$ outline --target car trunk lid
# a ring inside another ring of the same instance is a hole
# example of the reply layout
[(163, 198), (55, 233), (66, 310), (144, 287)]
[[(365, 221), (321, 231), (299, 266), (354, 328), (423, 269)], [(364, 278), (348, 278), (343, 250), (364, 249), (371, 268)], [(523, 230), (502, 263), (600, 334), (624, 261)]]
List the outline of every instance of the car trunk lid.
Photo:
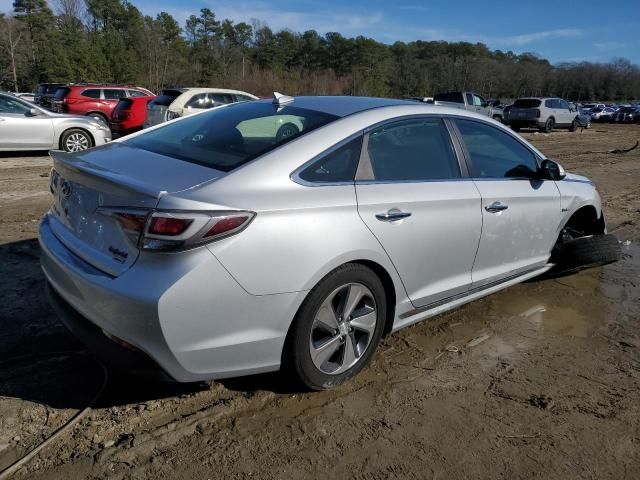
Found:
[(138, 211), (143, 215), (157, 206), (159, 200), (163, 195), (188, 189), (222, 176), (223, 172), (151, 152), (115, 143), (102, 148), (71, 154), (58, 151), (51, 152), (54, 164), (49, 184), (55, 200), (50, 212), (51, 227), (57, 238), (76, 255), (100, 270), (114, 277), (123, 273), (135, 263), (140, 251), (137, 242), (128, 235), (114, 216), (103, 213), (107, 208), (128, 211)]

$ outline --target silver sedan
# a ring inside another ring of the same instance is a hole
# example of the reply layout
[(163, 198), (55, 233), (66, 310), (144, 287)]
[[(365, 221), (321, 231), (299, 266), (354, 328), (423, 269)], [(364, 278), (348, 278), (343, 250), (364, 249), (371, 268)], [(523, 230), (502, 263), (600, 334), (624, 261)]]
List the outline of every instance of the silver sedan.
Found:
[(90, 118), (53, 113), (31, 103), (6, 93), (0, 93), (0, 151), (39, 150), (61, 149), (70, 152), (85, 150), (94, 146), (103, 145), (111, 140), (111, 132), (107, 126)]
[(382, 335), (539, 275), (551, 268), (551, 252), (577, 231), (584, 236), (605, 233), (599, 194), (588, 179), (567, 173), (519, 136), (492, 119), (461, 110), (406, 101), (351, 97), (288, 97), (276, 94), (273, 99), (229, 105), (158, 126), (90, 151), (71, 154), (53, 152), (54, 166), (50, 179), (55, 202), (40, 224), (41, 259), (53, 307), (64, 323), (97, 353), (114, 360), (118, 366), (137, 370), (151, 363), (175, 380), (184, 382), (272, 371), (284, 367), (311, 389), (330, 388), (353, 376), (369, 362)]

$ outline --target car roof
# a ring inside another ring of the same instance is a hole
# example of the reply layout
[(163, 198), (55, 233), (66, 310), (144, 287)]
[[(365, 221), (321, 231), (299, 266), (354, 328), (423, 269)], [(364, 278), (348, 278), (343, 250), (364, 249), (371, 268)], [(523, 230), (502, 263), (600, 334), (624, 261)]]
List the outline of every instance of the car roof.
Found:
[[(342, 96), (301, 96), (293, 97), (293, 100), (285, 105), (317, 111), (341, 117), (357, 113), (376, 108), (395, 106), (423, 106), (427, 104), (406, 100), (372, 97)], [(260, 100), (260, 102), (269, 103), (274, 100), (271, 99)]]
[(186, 92), (193, 93), (225, 93), (232, 94), (253, 95), (243, 91), (231, 89), (218, 88), (208, 87), (185, 87), (187, 88), (167, 89), (168, 90), (173, 90), (180, 91), (184, 93)]

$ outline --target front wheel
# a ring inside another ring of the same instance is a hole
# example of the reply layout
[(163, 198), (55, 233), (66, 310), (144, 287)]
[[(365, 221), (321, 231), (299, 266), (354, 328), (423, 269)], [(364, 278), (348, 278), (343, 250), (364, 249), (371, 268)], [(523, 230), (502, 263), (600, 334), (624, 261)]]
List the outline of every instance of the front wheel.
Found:
[(90, 135), (86, 131), (79, 129), (68, 129), (62, 136), (60, 144), (61, 149), (67, 152), (76, 152), (86, 150), (93, 146), (93, 141)]
[[(566, 237), (566, 239), (556, 246), (552, 254), (551, 261), (555, 266), (551, 272), (557, 274), (567, 274), (576, 272), (580, 270), (592, 267), (604, 265), (618, 261), (621, 257), (621, 247), (619, 241), (614, 235), (608, 234), (583, 236), (575, 238)], [(562, 235), (565, 235), (564, 230)]]
[(576, 131), (578, 127), (578, 123), (577, 120), (573, 120), (570, 126), (569, 130), (570, 132), (574, 132)]
[(381, 338), (386, 317), (386, 298), (383, 286), (378, 276), (371, 269), (359, 264), (347, 264), (335, 270), (325, 277), (308, 295), (297, 314), (288, 337), (283, 360), (283, 364), (307, 387), (314, 390), (323, 390), (339, 385), (355, 375), (368, 364)]

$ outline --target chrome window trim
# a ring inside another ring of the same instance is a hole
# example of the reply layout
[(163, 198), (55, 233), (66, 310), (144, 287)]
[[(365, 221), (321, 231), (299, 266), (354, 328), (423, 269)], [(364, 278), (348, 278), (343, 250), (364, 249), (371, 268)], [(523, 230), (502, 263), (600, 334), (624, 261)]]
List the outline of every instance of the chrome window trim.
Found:
[[(361, 130), (345, 138), (304, 163), (292, 172), (289, 177), (293, 182), (306, 187), (316, 187), (354, 185), (354, 180), (335, 182), (312, 182), (305, 180), (300, 177), (300, 173), (310, 166), (315, 162), (332, 153), (353, 140), (364, 135), (364, 131)], [(360, 166), (360, 161), (362, 158), (362, 151), (364, 147), (364, 138), (363, 140), (360, 157), (356, 171), (356, 177)]]

